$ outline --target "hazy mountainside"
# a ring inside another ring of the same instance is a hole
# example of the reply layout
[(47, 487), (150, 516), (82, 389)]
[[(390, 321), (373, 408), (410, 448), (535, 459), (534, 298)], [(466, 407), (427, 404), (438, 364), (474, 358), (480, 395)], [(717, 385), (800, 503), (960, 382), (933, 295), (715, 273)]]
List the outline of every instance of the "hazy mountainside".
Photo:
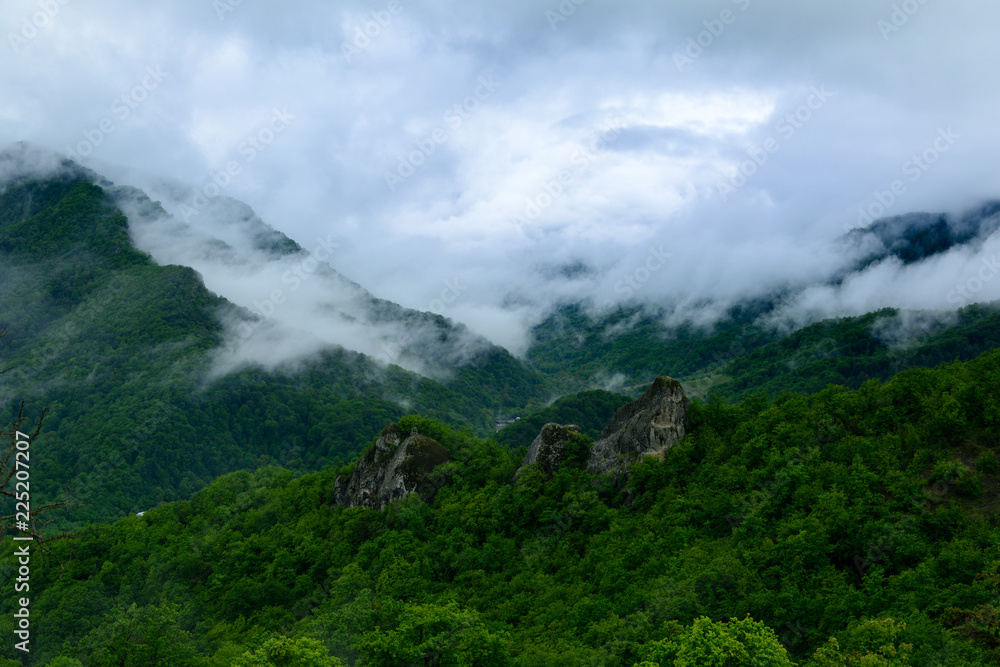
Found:
[(563, 397), (546, 407), (502, 428), (496, 435), (496, 441), (512, 449), (529, 446), (546, 423), (573, 424), (579, 426), (582, 434), (595, 439), (619, 407), (627, 403), (630, 399), (624, 396), (601, 390), (591, 390)]
[[(887, 310), (815, 323), (788, 334), (767, 323), (792, 291), (736, 306), (712, 326), (667, 326), (666, 308), (627, 306), (595, 316), (581, 306), (563, 306), (537, 327), (526, 364), (447, 319), (378, 299), (321, 262), (299, 276), (311, 256), (236, 201), (219, 202), (211, 222), (189, 225), (135, 189), (122, 188), (72, 164), (17, 172), (17, 153), (0, 154), (0, 327), (0, 371), (0, 421), (10, 421), (23, 398), (32, 417), (49, 408), (41, 434), (31, 445), (32, 502), (40, 505), (70, 483), (75, 506), (63, 525), (84, 526), (76, 537), (32, 556), (32, 663), (49, 667), (101, 666), (338, 664), (639, 665), (704, 664), (721, 650), (774, 665), (990, 665), (998, 663), (1000, 612), (1000, 309), (987, 303), (951, 313)], [(677, 375), (698, 399), (678, 401), (678, 443), (630, 466), (613, 452), (605, 457), (622, 474), (588, 475), (593, 439), (613, 423), (612, 438), (652, 437), (645, 411), (626, 404), (659, 375)], [(886, 222), (867, 243), (909, 263), (985, 238), (996, 212), (986, 206), (971, 222)], [(566, 425), (565, 456), (519, 471), (525, 448), (548, 422)], [(0, 630), (12, 634), (16, 601), (0, 596)], [(0, 578), (11, 573), (15, 544), (0, 546)], [(493, 417), (501, 414), (523, 418), (494, 435)], [(20, 657), (8, 642), (0, 648), (0, 667)], [(243, 306), (218, 295), (208, 283), (232, 288)], [(369, 348), (330, 345), (324, 331)], [(257, 308), (277, 288), (288, 298)]]
[(659, 375), (669, 375), (681, 378), (719, 368), (736, 357), (780, 337), (777, 331), (755, 323), (761, 314), (768, 312), (771, 304), (763, 302), (730, 311), (728, 318), (711, 327), (697, 327), (690, 324), (672, 328), (664, 324), (665, 314), (648, 307), (639, 306), (623, 307), (603, 316), (592, 315), (581, 305), (565, 305), (533, 329), (535, 340), (525, 356), (537, 369), (559, 379), (561, 384), (583, 389), (596, 385), (615, 391), (635, 389), (634, 385), (645, 383)]
[[(714, 389), (730, 399), (758, 390), (773, 394), (785, 390), (815, 392), (832, 383), (856, 387), (869, 378), (887, 379), (901, 368), (913, 365), (932, 365), (958, 359), (968, 359), (999, 344), (993, 330), (998, 322), (991, 309), (968, 307), (959, 313), (884, 309), (877, 314), (802, 323), (790, 334), (784, 309), (813, 286), (788, 287), (727, 309), (723, 316), (701, 325), (682, 317), (668, 305), (631, 304), (599, 312), (580, 304), (563, 304), (533, 329), (533, 341), (526, 356), (536, 368), (579, 390), (595, 386), (632, 393), (651, 378), (664, 373), (681, 379), (689, 391), (700, 395)], [(1000, 202), (990, 202), (960, 215), (917, 213), (877, 220), (864, 229), (855, 229), (839, 240), (844, 257), (860, 257), (855, 263), (829, 277), (826, 286), (840, 285), (859, 277), (876, 264), (915, 265), (953, 250), (979, 250), (1000, 228)]]
[(870, 379), (888, 380), (903, 369), (914, 367), (933, 367), (946, 362), (971, 359), (986, 351), (1000, 347), (1000, 303), (969, 306), (954, 313), (916, 312), (887, 309), (856, 318), (844, 318), (816, 323), (762, 347), (727, 364), (711, 388), (711, 392), (731, 401), (760, 391), (775, 396), (786, 390), (804, 394), (817, 392), (832, 384), (857, 388)]
[[(952, 322), (942, 320), (918, 342), (893, 339), (886, 313), (817, 324), (786, 337), (762, 322), (784, 295), (734, 308), (713, 328), (663, 325), (664, 313), (633, 305), (596, 318), (579, 306), (564, 306), (535, 329), (536, 342), (527, 355), (530, 366), (450, 320), (378, 299), (321, 262), (263, 222), (245, 204), (220, 199), (202, 213), (213, 221), (197, 224), (169, 217), (160, 205), (133, 188), (121, 187), (67, 161), (32, 171), (23, 167), (32, 149), (20, 145), (0, 155), (0, 172), (6, 180), (0, 195), (0, 310), (5, 316), (4, 357), (18, 368), (2, 377), (0, 416), (10, 415), (23, 396), (37, 415), (43, 406), (51, 407), (41, 443), (39, 487), (43, 499), (70, 483), (83, 506), (74, 513), (74, 521), (106, 519), (186, 496), (222, 473), (271, 461), (302, 471), (350, 460), (385, 422), (413, 410), (487, 435), (497, 414), (535, 414), (551, 396), (603, 386), (635, 395), (656, 375), (677, 375), (696, 396), (712, 391), (731, 400), (752, 392), (817, 391), (832, 382), (857, 387), (869, 377), (887, 379), (902, 367), (969, 358), (996, 345), (996, 314), (981, 308), (967, 309)], [(544, 421), (574, 422), (593, 435), (619, 399), (589, 394), (560, 403), (496, 436), (509, 446), (527, 445)], [(252, 282), (255, 296), (283, 284), (289, 300), (263, 308), (241, 308), (206, 289), (205, 278)], [(978, 215), (947, 222), (949, 243), (983, 238), (996, 212), (986, 206)], [(896, 222), (872, 226), (887, 248), (893, 239), (920, 239)], [(296, 328), (302, 322), (345, 336), (346, 350)], [(156, 263), (136, 243), (195, 266)], [(374, 346), (368, 356), (350, 348), (352, 341)], [(423, 376), (385, 361), (422, 369)]]
[(971, 305), (956, 312), (882, 310), (862, 316), (824, 320), (786, 335), (757, 322), (755, 315), (761, 308), (736, 313), (707, 331), (691, 327), (669, 328), (643, 308), (623, 309), (603, 319), (589, 317), (580, 306), (566, 306), (536, 329), (537, 342), (529, 351), (529, 358), (537, 368), (556, 374), (566, 384), (579, 387), (596, 382), (634, 396), (644, 389), (647, 378), (662, 374), (677, 375), (689, 393), (701, 396), (713, 394), (731, 402), (760, 391), (773, 397), (787, 390), (808, 395), (833, 384), (856, 388), (869, 379), (888, 380), (903, 369), (917, 366), (933, 367), (946, 362), (971, 359), (1000, 345), (1000, 303)]
[[(9, 334), (3, 339), (4, 366), (18, 366), (0, 379), (0, 417), (8, 418), (23, 397), (35, 417), (45, 405), (50, 408), (37, 449), (39, 502), (71, 481), (75, 498), (84, 505), (73, 513), (73, 521), (109, 519), (188, 495), (222, 473), (274, 461), (301, 471), (351, 459), (384, 423), (413, 409), (488, 434), (497, 410), (523, 407), (549, 395), (540, 375), (494, 345), (448, 352), (451, 341), (464, 346), (468, 337), (464, 330), (435, 315), (415, 313), (362, 294), (374, 320), (432, 333), (401, 353), (431, 355), (430, 363), (441, 372), (437, 381), (334, 345), (313, 353), (296, 365), (277, 365), (269, 371), (233, 356), (232, 322), (254, 322), (253, 315), (206, 290), (199, 273), (185, 266), (159, 266), (129, 242), (129, 221), (115, 202), (119, 193), (110, 184), (71, 164), (53, 177), (10, 177), (0, 193), (0, 308)], [(280, 255), (298, 252), (294, 245), (259, 228), (250, 241)], [(463, 364), (444, 368), (461, 355)]]
[(979, 244), (1000, 228), (1000, 201), (990, 201), (981, 206), (957, 216), (945, 214), (913, 213), (875, 220), (866, 227), (852, 230), (843, 238), (846, 243), (870, 247), (871, 251), (858, 268), (894, 256), (907, 265), (944, 252), (958, 245)]
[[(693, 402), (687, 416), (687, 435), (676, 447), (636, 464), (619, 484), (588, 474), (579, 456), (549, 472), (531, 466), (512, 482), (520, 461), (511, 450), (412, 415), (390, 429), (436, 442), (448, 460), (432, 470), (428, 502), (415, 493), (380, 510), (335, 505), (336, 478), (350, 474), (353, 466), (299, 476), (275, 467), (226, 475), (186, 500), (112, 523), (88, 528), (71, 542), (53, 545), (56, 560), (37, 553), (32, 561), (33, 660), (41, 666), (58, 655), (96, 665), (266, 665), (263, 655), (312, 654), (313, 665), (469, 664), (474, 665), (633, 666), (706, 665), (723, 653), (732, 665), (914, 665), (977, 666), (996, 665), (1000, 570), (1000, 351), (967, 362), (903, 372), (886, 384), (871, 380), (857, 391), (835, 387), (807, 397), (754, 398), (732, 405)], [(0, 597), (0, 630), (11, 633), (15, 600)], [(5, 657), (16, 657), (9, 642), (0, 647)], [(6, 563), (15, 547), (9, 540), (4, 546)]]
[[(503, 353), (501, 349), (457, 323), (435, 314), (413, 310), (375, 296), (334, 269), (330, 263), (336, 244), (325, 238), (310, 252), (263, 222), (247, 204), (225, 197), (212, 198), (197, 211), (180, 206), (190, 221), (169, 215), (162, 206), (134, 187), (107, 188), (115, 203), (128, 215), (131, 234), (137, 247), (148, 249), (158, 263), (190, 266), (201, 274), (210, 288), (217, 282), (220, 294), (234, 293), (250, 315), (231, 324), (232, 358), (272, 365), (294, 360), (334, 343), (438, 379), (447, 378), (463, 365), (481, 366), (484, 357)], [(281, 342), (267, 353), (259, 348), (277, 339)], [(184, 198), (175, 188), (166, 190), (171, 197)]]

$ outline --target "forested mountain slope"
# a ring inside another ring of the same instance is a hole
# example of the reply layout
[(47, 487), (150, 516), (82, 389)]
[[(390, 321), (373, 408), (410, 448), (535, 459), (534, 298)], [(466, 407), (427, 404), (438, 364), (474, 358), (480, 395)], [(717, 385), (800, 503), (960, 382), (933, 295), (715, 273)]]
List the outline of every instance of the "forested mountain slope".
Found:
[[(997, 322), (985, 313), (968, 307), (957, 317), (951, 312), (892, 311), (841, 318), (840, 323), (818, 323), (814, 313), (789, 318), (785, 309), (810, 290), (821, 287), (833, 288), (864, 277), (870, 291), (902, 267), (929, 266), (946, 253), (975, 256), (1000, 228), (1000, 202), (990, 201), (959, 214), (913, 213), (873, 221), (867, 227), (855, 229), (833, 242), (833, 253), (841, 259), (842, 267), (814, 284), (785, 285), (725, 307), (708, 299), (681, 309), (676, 304), (689, 296), (682, 293), (659, 301), (634, 302), (598, 309), (589, 303), (566, 303), (555, 309), (533, 328), (533, 340), (526, 357), (540, 370), (579, 390), (597, 387), (627, 392), (663, 373), (684, 381), (689, 390), (702, 394), (736, 373), (735, 384), (718, 388), (730, 399), (758, 389), (773, 393), (788, 389), (816, 391), (833, 382), (857, 386), (867, 377), (887, 379), (901, 368), (970, 358), (995, 346), (997, 341), (989, 331)], [(771, 367), (764, 373), (749, 370), (765, 357), (797, 365), (798, 374)], [(801, 347), (798, 341), (821, 335), (823, 348)], [(954, 292), (947, 303), (968, 303), (976, 295)], [(756, 351), (767, 344), (781, 346), (778, 353)], [(819, 373), (802, 365), (818, 361), (825, 366)], [(864, 273), (878, 265), (887, 269), (875, 277)], [(935, 281), (947, 293), (944, 274)]]
[[(34, 418), (49, 408), (37, 449), (37, 499), (49, 498), (69, 483), (79, 506), (71, 517), (73, 522), (110, 519), (187, 495), (223, 473), (275, 461), (297, 470), (316, 470), (326, 463), (350, 461), (383, 423), (414, 409), (485, 434), (493, 431), (493, 416), (498, 410), (523, 407), (550, 395), (542, 377), (497, 346), (486, 346), (437, 381), (335, 346), (293, 365), (269, 371), (253, 364), (221, 376), (209, 374), (230, 341), (222, 320), (253, 317), (206, 289), (199, 275), (188, 266), (158, 266), (130, 243), (128, 221), (109, 193), (113, 186), (70, 164), (53, 177), (10, 179), (0, 193), (0, 328), (7, 327), (2, 349), (4, 365), (17, 367), (0, 378), (0, 418), (9, 419), (23, 398)], [(444, 318), (420, 313), (446, 336), (456, 328)], [(382, 305), (378, 318), (409, 317), (403, 309)]]
[[(226, 475), (192, 497), (107, 525), (90, 527), (33, 562), (33, 616), (38, 624), (34, 660), (40, 665), (60, 654), (91, 664), (253, 665), (251, 656), (282, 645), (329, 654), (349, 665), (451, 664), (502, 665), (669, 664), (685, 655), (702, 665), (713, 650), (744, 651), (740, 666), (767, 654), (766, 664), (992, 665), (1000, 658), (994, 633), (1000, 601), (1000, 463), (1000, 351), (969, 362), (903, 372), (887, 383), (869, 381), (856, 391), (838, 388), (772, 402), (760, 396), (732, 405), (694, 402), (685, 439), (661, 459), (647, 458), (619, 485), (588, 475), (580, 463), (563, 465), (551, 476), (532, 468), (512, 483), (519, 462), (509, 450), (422, 418), (406, 417), (396, 427), (404, 434), (414, 428), (445, 446), (452, 462), (441, 465), (430, 504), (415, 494), (380, 511), (335, 507), (331, 496), (338, 469), (300, 476), (275, 467)], [(0, 627), (11, 628), (11, 596), (1, 599)]]
[(933, 367), (946, 362), (971, 359), (984, 352), (1000, 346), (1000, 303), (971, 305), (954, 313), (942, 313), (886, 309), (859, 317), (828, 320), (808, 326), (732, 361), (721, 370), (719, 382), (711, 391), (729, 400), (758, 392), (764, 392), (774, 396), (782, 392), (813, 393), (833, 384), (856, 388), (871, 379), (887, 380), (902, 370), (913, 367)]

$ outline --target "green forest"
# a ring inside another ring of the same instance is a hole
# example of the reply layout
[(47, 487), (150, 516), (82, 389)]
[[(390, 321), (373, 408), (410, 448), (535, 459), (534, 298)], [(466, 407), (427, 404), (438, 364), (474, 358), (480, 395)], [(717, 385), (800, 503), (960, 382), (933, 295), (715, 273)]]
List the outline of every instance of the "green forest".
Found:
[[(333, 480), (350, 469), (333, 467), (301, 475), (275, 465), (227, 474), (186, 500), (169, 503), (112, 524), (90, 524), (37, 559), (32, 578), (36, 640), (32, 664), (143, 665), (424, 665), (991, 665), (1000, 660), (1000, 527), (996, 526), (1000, 497), (1000, 351), (970, 361), (904, 371), (885, 384), (873, 379), (855, 391), (836, 386), (808, 396), (786, 394), (772, 400), (760, 394), (734, 404), (694, 401), (688, 436), (660, 461), (651, 457), (633, 467), (626, 483), (593, 477), (571, 462), (550, 476), (532, 468), (512, 483), (525, 448), (512, 449), (430, 419), (410, 415), (397, 421), (403, 432), (415, 427), (446, 447), (452, 460), (434, 470), (436, 490), (430, 503), (414, 494), (382, 511), (332, 506)], [(6, 596), (1, 617), (10, 635), (12, 596)], [(14, 545), (7, 541), (4, 562), (11, 562)]]
[[(267, 370), (249, 365), (210, 383), (204, 378), (225, 338), (219, 315), (234, 311), (231, 303), (207, 290), (194, 270), (181, 266), (160, 266), (130, 245), (126, 220), (106, 191), (83, 174), (72, 172), (60, 178), (12, 183), (0, 195), (0, 328), (8, 328), (1, 354), (6, 366), (16, 366), (1, 379), (0, 394), (22, 398), (36, 414), (47, 407), (46, 427), (40, 436), (39, 497), (55, 497), (70, 483), (78, 507), (64, 520), (72, 524), (112, 520), (166, 502), (186, 497), (223, 473), (274, 463), (301, 472), (351, 462), (377, 430), (409, 409), (488, 436), (498, 410), (541, 408), (552, 392), (545, 378), (500, 348), (491, 349), (439, 382), (395, 366), (381, 366), (365, 356), (342, 348), (328, 349), (304, 368)], [(10, 421), (18, 401), (0, 402), (0, 420)]]
[[(239, 309), (211, 292), (191, 267), (158, 265), (131, 245), (127, 221), (104, 185), (82, 172), (51, 179), (16, 181), (0, 193), (0, 422), (31, 431), (31, 506), (67, 501), (46, 514), (30, 559), (30, 654), (15, 649), (19, 542), (1, 543), (0, 665), (77, 666), (620, 666), (975, 666), (1000, 664), (1000, 312), (994, 303), (969, 306), (951, 315), (886, 310), (816, 323), (786, 335), (757, 323), (775, 304), (763, 300), (733, 309), (715, 328), (667, 327), (661, 314), (635, 306), (597, 315), (580, 305), (566, 305), (537, 326), (524, 361), (494, 347), (436, 380), (335, 347), (294, 368), (269, 370), (250, 364), (210, 381), (205, 374), (226, 337), (220, 316)], [(692, 398), (683, 440), (660, 458), (646, 457), (617, 477), (587, 474), (586, 451), (612, 417), (660, 374), (677, 377)], [(448, 452), (416, 492), (377, 510), (334, 503), (336, 479), (348, 479), (385, 432), (405, 434), (415, 429)], [(514, 477), (543, 425), (577, 424), (573, 452), (552, 473), (530, 466)], [(14, 457), (3, 458), (3, 515), (15, 514)], [(497, 432), (494, 418), (521, 417)], [(5, 453), (16, 445), (4, 426)], [(441, 335), (458, 330), (441, 318)]]

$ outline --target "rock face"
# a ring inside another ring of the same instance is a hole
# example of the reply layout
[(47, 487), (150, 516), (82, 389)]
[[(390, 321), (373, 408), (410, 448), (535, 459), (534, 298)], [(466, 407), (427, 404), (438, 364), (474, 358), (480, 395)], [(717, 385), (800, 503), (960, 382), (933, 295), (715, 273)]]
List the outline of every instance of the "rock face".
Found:
[[(382, 431), (374, 447), (363, 455), (349, 479), (341, 476), (335, 480), (333, 493), (335, 505), (346, 507), (364, 507), (381, 510), (390, 502), (403, 498), (420, 487), (434, 467), (448, 460), (449, 456), (447, 449), (435, 440), (419, 434), (415, 427), (406, 438), (397, 425), (392, 424)], [(433, 485), (423, 485), (433, 493)]]
[(657, 378), (642, 397), (633, 402), (621, 407), (601, 433), (591, 448), (587, 463), (587, 470), (592, 474), (620, 474), (627, 465), (647, 455), (656, 454), (662, 456), (664, 452), (678, 444), (685, 434), (685, 418), (690, 403), (678, 381), (665, 376)]
[(576, 425), (561, 425), (554, 423), (546, 423), (530, 446), (521, 466), (515, 475), (515, 479), (519, 478), (523, 470), (530, 465), (537, 465), (547, 473), (552, 474), (565, 459), (567, 455), (567, 444), (573, 441), (575, 436), (580, 435), (580, 427)]

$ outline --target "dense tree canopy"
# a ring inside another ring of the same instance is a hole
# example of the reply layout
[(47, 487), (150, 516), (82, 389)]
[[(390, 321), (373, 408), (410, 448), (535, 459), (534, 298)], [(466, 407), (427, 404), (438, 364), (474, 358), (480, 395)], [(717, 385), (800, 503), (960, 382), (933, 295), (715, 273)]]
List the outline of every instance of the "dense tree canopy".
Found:
[[(578, 465), (566, 465), (550, 475), (530, 469), (513, 483), (520, 458), (508, 448), (426, 418), (406, 417), (399, 424), (433, 436), (453, 454), (432, 505), (412, 495), (380, 512), (331, 505), (336, 468), (300, 475), (275, 466), (224, 475), (186, 501), (166, 503), (139, 516), (85, 528), (75, 541), (56, 547), (65, 569), (39, 559), (32, 579), (37, 665), (63, 656), (89, 664), (245, 664), (276, 659), (275, 647), (353, 665), (401, 664), (538, 665), (607, 664), (987, 665), (996, 663), (1000, 568), (998, 442), (1000, 438), (1000, 351), (967, 363), (906, 371), (886, 384), (870, 381), (857, 390), (833, 387), (811, 396), (754, 397), (735, 404), (694, 401), (687, 437), (660, 461), (652, 458), (635, 465), (623, 486), (590, 476)], [(10, 596), (0, 599), (0, 626), (12, 623)]]

